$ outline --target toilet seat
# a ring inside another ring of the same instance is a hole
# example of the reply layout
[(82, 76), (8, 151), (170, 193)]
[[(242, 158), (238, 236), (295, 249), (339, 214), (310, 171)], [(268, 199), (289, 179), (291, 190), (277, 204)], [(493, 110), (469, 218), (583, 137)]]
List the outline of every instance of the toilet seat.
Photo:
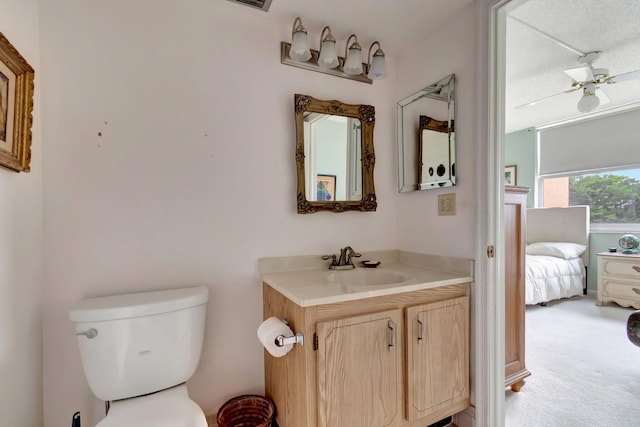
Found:
[(206, 417), (200, 407), (190, 399), (187, 392), (186, 385), (182, 384), (176, 387), (145, 396), (116, 401), (112, 403), (108, 414), (96, 427), (207, 427)]

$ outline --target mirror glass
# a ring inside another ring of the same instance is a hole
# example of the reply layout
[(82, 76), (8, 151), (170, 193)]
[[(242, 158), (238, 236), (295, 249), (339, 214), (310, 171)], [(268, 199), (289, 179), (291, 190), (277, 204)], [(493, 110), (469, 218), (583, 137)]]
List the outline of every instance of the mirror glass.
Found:
[(455, 114), (455, 75), (451, 74), (432, 85), (418, 91), (399, 102), (397, 106), (398, 130), (398, 183), (400, 192), (406, 192), (452, 186), (456, 184), (455, 134), (454, 130)]
[(373, 147), (373, 128), (375, 121), (375, 111), (373, 106), (345, 104), (339, 101), (322, 101), (306, 95), (296, 94), (295, 99), (296, 137), (296, 158), (298, 174), (298, 213), (313, 213), (319, 210), (330, 210), (338, 213), (347, 210), (374, 211), (377, 207), (373, 182), (373, 169), (375, 158)]

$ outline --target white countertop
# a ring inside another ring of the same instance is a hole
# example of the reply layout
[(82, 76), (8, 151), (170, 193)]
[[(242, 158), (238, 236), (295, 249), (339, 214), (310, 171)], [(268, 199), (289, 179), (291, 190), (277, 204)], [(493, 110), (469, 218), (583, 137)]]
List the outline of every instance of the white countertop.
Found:
[[(260, 265), (263, 281), (270, 286), (300, 306), (305, 307), (401, 293), (454, 284), (469, 283), (473, 281), (473, 261), (393, 250), (364, 253), (361, 259), (354, 260), (354, 264), (360, 266), (359, 261), (363, 259), (381, 260), (381, 265), (374, 269), (361, 267), (351, 270), (329, 270), (327, 261), (318, 262), (320, 256), (304, 257), (289, 257), (262, 259)], [(378, 274), (400, 277), (393, 284), (371, 284), (366, 276)]]

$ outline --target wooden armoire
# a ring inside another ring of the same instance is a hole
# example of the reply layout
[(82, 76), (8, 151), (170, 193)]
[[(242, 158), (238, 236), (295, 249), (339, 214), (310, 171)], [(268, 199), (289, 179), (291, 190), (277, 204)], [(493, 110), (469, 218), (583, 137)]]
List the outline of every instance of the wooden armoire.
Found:
[(505, 264), (505, 387), (509, 387), (517, 393), (525, 384), (524, 379), (531, 375), (525, 364), (525, 259), (526, 237), (526, 206), (529, 188), (514, 186), (505, 186), (504, 204)]

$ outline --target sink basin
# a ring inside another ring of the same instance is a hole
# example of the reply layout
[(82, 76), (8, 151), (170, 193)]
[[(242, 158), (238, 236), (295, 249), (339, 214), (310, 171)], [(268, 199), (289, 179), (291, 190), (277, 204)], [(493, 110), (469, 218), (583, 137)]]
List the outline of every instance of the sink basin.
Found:
[(335, 271), (331, 271), (326, 274), (325, 279), (329, 284), (337, 284), (347, 286), (367, 287), (368, 286), (380, 286), (400, 283), (409, 279), (409, 276), (403, 273), (395, 271), (380, 269), (362, 269), (358, 268), (353, 270)]

